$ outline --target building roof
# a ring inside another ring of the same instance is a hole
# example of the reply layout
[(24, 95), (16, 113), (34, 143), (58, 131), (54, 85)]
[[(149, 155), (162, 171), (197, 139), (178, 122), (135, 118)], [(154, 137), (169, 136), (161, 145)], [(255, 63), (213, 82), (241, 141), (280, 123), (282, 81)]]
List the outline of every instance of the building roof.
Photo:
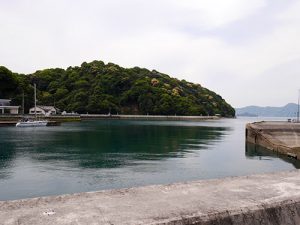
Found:
[[(53, 106), (36, 106), (36, 107), (41, 109), (45, 111), (46, 112), (54, 110), (57, 111), (57, 110), (58, 109)], [(34, 107), (33, 107), (30, 109), (34, 109)]]
[(21, 107), (19, 106), (1, 106), (0, 104), (0, 109), (4, 109), (2, 108), (7, 109), (17, 109)]
[(9, 99), (0, 99), (0, 103), (10, 103), (12, 101)]
[(0, 106), (9, 106), (11, 101), (12, 100), (6, 99), (0, 99)]

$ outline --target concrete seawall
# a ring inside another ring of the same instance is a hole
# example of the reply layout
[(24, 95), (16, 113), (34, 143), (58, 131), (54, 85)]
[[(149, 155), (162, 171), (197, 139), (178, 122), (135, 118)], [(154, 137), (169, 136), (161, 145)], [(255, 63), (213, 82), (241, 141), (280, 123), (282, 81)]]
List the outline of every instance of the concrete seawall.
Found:
[(165, 121), (163, 120), (170, 121), (193, 121), (212, 120), (218, 119), (221, 117), (215, 116), (179, 116), (171, 115), (167, 116), (163, 115), (117, 115), (97, 114), (81, 114), (80, 116), (82, 120), (95, 119), (107, 119), (126, 120), (142, 120), (161, 121)]
[[(80, 114), (72, 116), (73, 115), (52, 115), (48, 117), (43, 116), (39, 114), (39, 118), (44, 119), (46, 119), (50, 121), (67, 122), (74, 122), (84, 120), (141, 120), (146, 121), (144, 120), (155, 121), (196, 121), (213, 120), (220, 119), (220, 117), (218, 116), (178, 116), (172, 115), (168, 116), (160, 115), (118, 115), (98, 114)], [(0, 122), (4, 126), (5, 124), (16, 123), (24, 116), (21, 115), (0, 115)], [(34, 115), (25, 115), (26, 118), (34, 118)]]
[(43, 225), (54, 224), (58, 225), (65, 224), (128, 224), (132, 225), (139, 224), (178, 224), (233, 225), (257, 225), (300, 224), (300, 171), (295, 171), (230, 178), (165, 185), (159, 185), (117, 190), (86, 193), (11, 201), (0, 202), (0, 225), (26, 224), (35, 225), (39, 224)]
[(290, 156), (295, 158), (300, 159), (300, 123), (282, 122), (255, 122), (257, 123), (246, 124), (246, 141), (255, 144), (262, 146), (276, 152)]
[[(53, 115), (48, 117), (42, 116), (44, 115), (39, 115), (38, 118), (41, 119), (45, 119), (50, 121), (65, 122), (81, 121), (81, 119), (79, 115), (77, 116), (71, 116)], [(28, 118), (29, 119), (33, 119), (36, 117), (33, 115), (29, 115), (25, 114), (27, 115), (0, 115), (0, 122), (3, 123), (7, 122), (8, 123), (16, 123), (24, 117)]]

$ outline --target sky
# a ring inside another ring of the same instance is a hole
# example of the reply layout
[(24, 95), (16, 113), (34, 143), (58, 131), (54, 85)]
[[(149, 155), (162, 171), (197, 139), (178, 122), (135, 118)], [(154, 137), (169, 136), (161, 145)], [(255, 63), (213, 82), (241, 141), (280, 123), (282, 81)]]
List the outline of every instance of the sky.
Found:
[(6, 0), (0, 0), (0, 64), (15, 72), (29, 74), (41, 69), (74, 66), (95, 60), (101, 60), (106, 63), (112, 62), (124, 67), (132, 67), (137, 66), (150, 69), (154, 69), (171, 76), (200, 84), (219, 94), (234, 107), (241, 107), (249, 105), (270, 106), (282, 106), (290, 102), (297, 102), (300, 83), (300, 0), (153, 0), (149, 1), (137, 0)]

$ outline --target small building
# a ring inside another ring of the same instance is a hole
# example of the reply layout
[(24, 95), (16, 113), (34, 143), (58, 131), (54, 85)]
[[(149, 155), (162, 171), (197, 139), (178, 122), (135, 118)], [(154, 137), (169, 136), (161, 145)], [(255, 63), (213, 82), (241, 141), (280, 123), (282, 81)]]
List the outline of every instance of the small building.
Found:
[(36, 108), (34, 107), (30, 108), (29, 113), (30, 114), (35, 114), (35, 108), (36, 110), (36, 114), (39, 115), (43, 115), (47, 116), (52, 115), (56, 115), (59, 111), (58, 109), (53, 106), (36, 106)]
[(19, 106), (11, 106), (10, 104), (11, 100), (7, 99), (0, 99), (0, 114), (18, 114), (19, 112)]

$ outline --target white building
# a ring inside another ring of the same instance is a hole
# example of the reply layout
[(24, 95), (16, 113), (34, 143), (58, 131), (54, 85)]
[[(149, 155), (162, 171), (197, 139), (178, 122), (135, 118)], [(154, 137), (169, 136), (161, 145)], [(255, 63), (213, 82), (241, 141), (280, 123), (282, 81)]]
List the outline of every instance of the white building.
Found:
[[(36, 114), (39, 115), (46, 115), (44, 116), (54, 115), (58, 113), (58, 109), (52, 106), (36, 106)], [(29, 114), (35, 114), (35, 107), (32, 107), (31, 109), (30, 107)]]
[(18, 114), (19, 112), (19, 106), (11, 106), (10, 104), (11, 100), (7, 99), (0, 99), (0, 114)]

